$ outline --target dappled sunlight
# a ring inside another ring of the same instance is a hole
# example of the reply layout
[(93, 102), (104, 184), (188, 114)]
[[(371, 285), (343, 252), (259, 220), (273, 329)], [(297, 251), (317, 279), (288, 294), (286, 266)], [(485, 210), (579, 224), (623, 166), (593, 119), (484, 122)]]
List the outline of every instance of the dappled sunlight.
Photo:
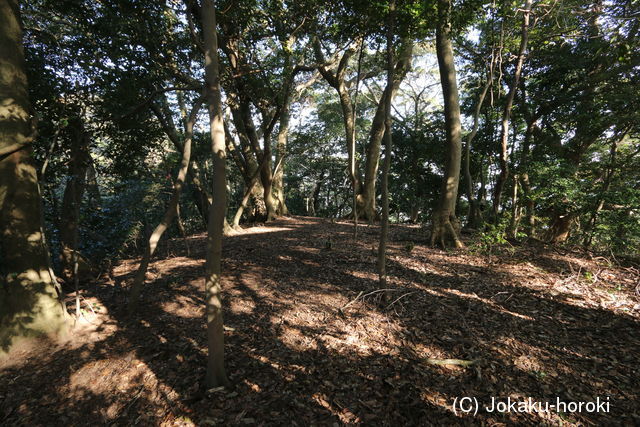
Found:
[[(193, 240), (191, 257), (168, 256), (154, 261), (136, 318), (129, 318), (122, 313), (128, 280), (137, 267), (136, 260), (125, 260), (114, 268), (116, 281), (97, 285), (88, 299), (99, 306), (100, 327), (46, 359), (26, 359), (10, 368), (9, 377), (22, 384), (33, 384), (36, 378), (19, 374), (55, 363), (67, 367), (59, 372), (65, 383), (49, 393), (56, 405), (75, 400), (91, 420), (115, 422), (141, 417), (156, 425), (164, 419), (190, 419), (194, 424), (210, 422), (226, 423), (230, 416), (247, 423), (273, 413), (276, 420), (290, 420), (290, 414), (297, 414), (302, 422), (382, 423), (401, 419), (417, 425), (435, 417), (452, 424), (474, 421), (474, 417), (453, 413), (454, 398), (469, 395), (489, 403), (491, 396), (593, 396), (598, 395), (633, 396), (635, 353), (613, 354), (623, 341), (630, 348), (638, 345), (637, 321), (601, 308), (580, 306), (544, 293), (551, 276), (540, 276), (540, 285), (525, 286), (528, 270), (512, 275), (508, 264), (494, 266), (470, 254), (450, 255), (420, 246), (406, 254), (401, 243), (390, 242), (389, 290), (379, 290), (371, 246), (378, 236), (367, 234), (357, 246), (335, 243), (330, 251), (323, 248), (334, 223), (289, 220), (285, 228), (276, 223), (265, 227), (281, 230), (262, 240), (250, 235), (237, 235), (226, 239), (223, 278), (226, 353), (232, 388), (202, 391), (200, 381), (204, 373), (206, 353), (201, 250), (206, 240)], [(489, 423), (513, 420), (527, 424), (562, 421), (557, 415), (520, 414), (517, 418), (481, 418)], [(20, 413), (28, 419), (45, 410), (31, 404)], [(430, 361), (458, 360), (474, 362), (471, 366), (432, 364)], [(583, 413), (581, 422), (597, 422), (607, 418)], [(571, 382), (571, 392), (562, 386)]]
[(286, 227), (262, 227), (259, 226), (255, 227), (247, 228), (242, 230), (241, 235), (253, 235), (260, 234), (273, 233), (286, 231), (290, 231), (293, 229)]

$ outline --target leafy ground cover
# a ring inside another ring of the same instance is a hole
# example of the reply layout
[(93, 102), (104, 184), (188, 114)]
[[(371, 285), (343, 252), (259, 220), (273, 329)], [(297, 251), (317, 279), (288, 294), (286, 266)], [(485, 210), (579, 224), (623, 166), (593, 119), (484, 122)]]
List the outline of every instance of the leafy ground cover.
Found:
[[(170, 241), (151, 265), (140, 309), (134, 319), (125, 315), (126, 297), (138, 260), (127, 259), (84, 287), (83, 317), (66, 342), (40, 341), (19, 347), (0, 363), (0, 424), (9, 425), (193, 425), (327, 425), (361, 423), (372, 425), (533, 424), (640, 424), (640, 391), (638, 387), (640, 355), (640, 269), (605, 258), (557, 250), (537, 243), (486, 250), (469, 249), (449, 252), (429, 247), (420, 228), (400, 224), (391, 228), (388, 267), (390, 276), (388, 290), (378, 289), (375, 270), (378, 227), (360, 226), (359, 242), (353, 243), (351, 224), (311, 218), (293, 217), (254, 227), (224, 239), (225, 332), (227, 367), (232, 386), (226, 389), (202, 389), (206, 352), (204, 313), (204, 234)], [(482, 404), (491, 404), (491, 397), (573, 402), (610, 399), (609, 413), (488, 413), (481, 408), (476, 416), (453, 411), (454, 398), (475, 397)], [(445, 359), (473, 361), (470, 366), (433, 363)]]

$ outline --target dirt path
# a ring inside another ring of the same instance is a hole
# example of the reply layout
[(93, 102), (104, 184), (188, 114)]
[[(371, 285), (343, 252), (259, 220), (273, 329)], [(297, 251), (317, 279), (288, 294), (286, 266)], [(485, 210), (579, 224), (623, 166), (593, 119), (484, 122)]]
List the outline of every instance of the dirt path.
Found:
[[(640, 279), (637, 269), (608, 266), (605, 259), (589, 260), (559, 253), (543, 247), (520, 247), (490, 257), (473, 251), (450, 252), (427, 248), (418, 228), (400, 225), (392, 228), (389, 299), (383, 301), (375, 280), (377, 227), (361, 227), (362, 241), (353, 245), (350, 225), (309, 218), (293, 218), (254, 228), (224, 241), (224, 278), (227, 369), (234, 387), (226, 390), (200, 390), (205, 364), (203, 274), (204, 236), (189, 238), (190, 257), (182, 240), (174, 241), (152, 265), (137, 319), (126, 318), (123, 308), (137, 260), (125, 260), (114, 269), (115, 276), (87, 285), (87, 318), (93, 321), (64, 344), (40, 342), (36, 347), (19, 349), (0, 365), (0, 425), (158, 425), (246, 425), (250, 424), (291, 425), (362, 423), (377, 425), (528, 424), (550, 423), (587, 424), (640, 424), (640, 300), (636, 294)], [(609, 400), (609, 413), (566, 412), (488, 413), (481, 408), (476, 416), (454, 413), (454, 398), (475, 397), (480, 404), (490, 405), (492, 397), (557, 402)], [(428, 364), (427, 358), (475, 360), (471, 367)], [(345, 309), (338, 310), (361, 295)]]

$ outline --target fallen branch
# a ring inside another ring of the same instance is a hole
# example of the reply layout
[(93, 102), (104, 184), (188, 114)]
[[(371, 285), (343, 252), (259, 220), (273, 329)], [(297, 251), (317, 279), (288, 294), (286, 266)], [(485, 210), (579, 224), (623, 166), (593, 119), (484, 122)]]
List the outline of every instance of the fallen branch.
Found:
[(409, 295), (417, 293), (417, 291), (412, 291), (414, 292), (409, 292), (404, 294), (397, 298), (389, 304), (387, 306), (385, 309), (387, 309), (391, 307), (394, 304), (401, 299)]
[(476, 360), (449, 359), (439, 359), (425, 358), (421, 360), (424, 363), (431, 365), (455, 365), (465, 367), (469, 367), (477, 362)]
[(379, 289), (375, 290), (363, 295), (364, 291), (361, 291), (356, 298), (352, 300), (338, 310), (341, 312), (345, 309), (353, 304), (359, 300), (361, 300), (368, 296), (382, 292), (397, 291), (400, 289), (396, 289), (387, 288), (383, 289)]
[(361, 297), (364, 292), (365, 291), (360, 291), (360, 292), (355, 299), (352, 300), (338, 310), (341, 312), (350, 306), (357, 301)]

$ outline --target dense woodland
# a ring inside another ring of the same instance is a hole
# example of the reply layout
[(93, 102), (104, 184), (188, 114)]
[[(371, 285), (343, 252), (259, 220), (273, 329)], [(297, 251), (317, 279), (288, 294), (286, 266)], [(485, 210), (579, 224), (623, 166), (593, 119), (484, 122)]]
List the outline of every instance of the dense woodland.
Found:
[[(465, 396), (529, 398), (587, 401), (612, 397), (609, 413), (480, 414), (481, 423), (638, 423), (640, 326), (640, 3), (630, 0), (375, 0), (112, 0), (0, 0), (0, 354), (9, 355), (0, 366), (0, 424), (161, 424), (165, 425), (366, 423), (378, 425), (474, 423), (473, 415), (457, 413), (453, 399)], [(47, 398), (37, 403), (34, 392), (48, 386)]]

